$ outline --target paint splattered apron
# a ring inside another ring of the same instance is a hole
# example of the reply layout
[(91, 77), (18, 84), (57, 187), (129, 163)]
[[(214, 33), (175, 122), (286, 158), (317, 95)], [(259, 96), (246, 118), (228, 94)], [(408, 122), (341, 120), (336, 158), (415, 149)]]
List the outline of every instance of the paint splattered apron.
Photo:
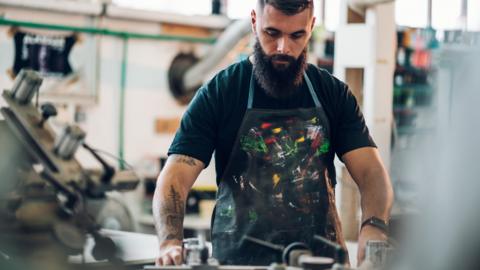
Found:
[(314, 249), (316, 255), (333, 257), (332, 251), (313, 240), (315, 234), (324, 236), (345, 246), (335, 205), (334, 191), (328, 171), (329, 163), (326, 156), (330, 149), (330, 137), (329, 122), (307, 75), (304, 77), (315, 104), (315, 108), (282, 110), (252, 109), (254, 90), (254, 78), (252, 72), (248, 100), (248, 107), (222, 179), (219, 184), (212, 231), (213, 255), (223, 265), (268, 265), (273, 262), (281, 262), (281, 253), (243, 239), (246, 234), (278, 245), (286, 245), (297, 241), (304, 242)]

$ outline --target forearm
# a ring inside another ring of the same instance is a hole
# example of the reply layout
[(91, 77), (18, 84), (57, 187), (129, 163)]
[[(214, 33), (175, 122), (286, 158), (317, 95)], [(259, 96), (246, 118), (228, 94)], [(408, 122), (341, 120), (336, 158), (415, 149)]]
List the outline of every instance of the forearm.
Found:
[(164, 175), (160, 175), (155, 192), (153, 200), (153, 214), (155, 221), (155, 225), (160, 244), (162, 246), (171, 243), (181, 243), (183, 239), (183, 223), (185, 211), (185, 203), (188, 192), (186, 192), (181, 186), (174, 184), (179, 182)]
[(157, 182), (152, 205), (155, 224), (156, 229), (160, 244), (160, 248), (170, 244), (181, 244), (183, 237), (183, 221), (185, 213), (185, 204), (187, 196), (195, 180), (204, 166), (202, 162), (191, 157), (180, 155), (171, 155), (168, 159), (165, 166), (159, 176)]
[(370, 217), (374, 216), (382, 219), (388, 221), (390, 216), (390, 212), (393, 202), (394, 195), (393, 194), (393, 189), (388, 175), (383, 166), (380, 166), (367, 171), (363, 177), (364, 178), (359, 186), (361, 197), (362, 221)]

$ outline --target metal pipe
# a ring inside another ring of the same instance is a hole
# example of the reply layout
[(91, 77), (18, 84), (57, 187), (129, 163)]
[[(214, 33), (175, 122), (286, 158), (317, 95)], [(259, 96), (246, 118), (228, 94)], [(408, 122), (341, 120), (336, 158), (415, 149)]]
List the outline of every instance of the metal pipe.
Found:
[(127, 68), (128, 46), (128, 40), (126, 37), (123, 41), (122, 55), (121, 70), (120, 93), (119, 124), (119, 168), (124, 171), (125, 167), (123, 160), (125, 160), (124, 153), (125, 135), (124, 137), (125, 129), (125, 104), (126, 86)]
[(198, 90), (195, 88), (202, 84), (206, 74), (208, 74), (230, 51), (239, 41), (251, 31), (251, 26), (250, 19), (243, 19), (235, 22), (230, 26), (218, 37), (217, 41), (206, 56), (188, 70), (183, 78), (183, 84), (185, 89), (190, 90)]
[(46, 29), (60, 31), (78, 32), (90, 34), (99, 35), (112, 36), (120, 38), (137, 39), (147, 39), (169, 41), (177, 41), (197, 43), (204, 43), (211, 44), (215, 42), (216, 38), (202, 38), (187, 36), (166, 35), (158, 34), (147, 34), (121, 31), (111, 30), (107, 28), (85, 27), (70, 26), (58, 24), (51, 24), (30, 22), (26, 21), (12, 20), (0, 17), (0, 25), (4, 25), (21, 27), (41, 29)]
[(0, 0), (0, 6), (4, 6), (17, 8), (28, 9), (33, 9), (47, 11), (52, 11), (65, 13), (85, 15), (98, 16), (102, 14), (104, 9), (104, 4), (100, 3), (95, 3), (92, 1), (87, 2), (85, 1), (69, 1), (47, 0), (37, 1), (39, 0)]
[(428, 0), (427, 3), (427, 28), (432, 28), (432, 16), (433, 0)]

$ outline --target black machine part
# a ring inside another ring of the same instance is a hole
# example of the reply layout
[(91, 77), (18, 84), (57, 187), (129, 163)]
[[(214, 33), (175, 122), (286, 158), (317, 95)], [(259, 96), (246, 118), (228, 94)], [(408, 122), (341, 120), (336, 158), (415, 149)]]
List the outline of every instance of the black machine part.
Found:
[(331, 241), (323, 236), (315, 235), (314, 238), (315, 240), (319, 241), (335, 250), (335, 261), (340, 264), (345, 265), (347, 261), (347, 252), (342, 246), (337, 243)]
[(309, 246), (304, 243), (300, 242), (294, 242), (286, 246), (274, 244), (254, 237), (249, 236), (245, 236), (244, 239), (246, 240), (277, 251), (282, 253), (282, 259), (284, 264), (291, 266), (300, 267), (305, 266), (302, 264), (308, 264), (309, 268), (314, 268), (315, 264), (328, 265), (332, 265), (334, 261), (330, 258), (322, 257), (318, 257), (314, 256)]
[(50, 103), (46, 103), (41, 105), (42, 116), (42, 120), (40, 121), (38, 126), (42, 128), (44, 124), (50, 117), (55, 116), (57, 115), (57, 111), (55, 106), (52, 104)]

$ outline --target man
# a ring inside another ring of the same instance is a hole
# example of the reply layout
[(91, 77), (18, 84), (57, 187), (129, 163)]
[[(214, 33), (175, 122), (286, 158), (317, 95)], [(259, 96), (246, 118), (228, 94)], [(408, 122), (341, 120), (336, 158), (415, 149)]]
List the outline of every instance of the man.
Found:
[(212, 229), (213, 256), (223, 264), (267, 265), (280, 259), (280, 253), (247, 240), (246, 235), (284, 246), (299, 241), (307, 244), (319, 255), (332, 256), (332, 251), (313, 240), (313, 235), (321, 235), (344, 246), (338, 216), (335, 208), (333, 188), (336, 182), (333, 160), (336, 153), (343, 162), (360, 188), (364, 225), (360, 230), (358, 259), (363, 259), (366, 240), (386, 240), (385, 225), (388, 221), (393, 194), (390, 182), (355, 99), (347, 86), (326, 72), (306, 63), (306, 48), (314, 26), (313, 5), (312, 0), (258, 0), (256, 9), (251, 12), (252, 29), (257, 39), (252, 56), (223, 70), (199, 90), (189, 107), (169, 151), (169, 158), (159, 177), (153, 203), (153, 208), (160, 245), (159, 265), (180, 264), (185, 200), (190, 189), (199, 174), (208, 164), (215, 150), (218, 191)]

